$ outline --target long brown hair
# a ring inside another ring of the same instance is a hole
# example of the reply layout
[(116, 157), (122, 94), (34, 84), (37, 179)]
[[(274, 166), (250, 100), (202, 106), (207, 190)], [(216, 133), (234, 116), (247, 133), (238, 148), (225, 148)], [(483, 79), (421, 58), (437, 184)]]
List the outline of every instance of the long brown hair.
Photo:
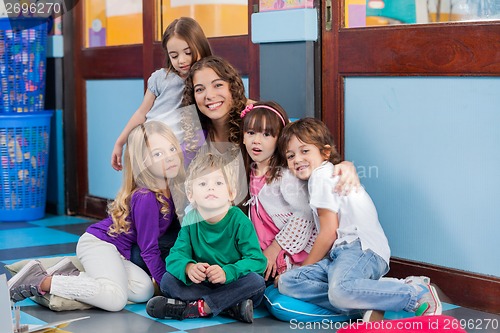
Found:
[(175, 71), (168, 54), (167, 43), (172, 37), (177, 37), (185, 41), (188, 45), (192, 53), (193, 62), (212, 55), (212, 52), (208, 41), (201, 27), (197, 21), (189, 17), (181, 17), (171, 22), (165, 30), (162, 37), (162, 47), (166, 54), (165, 67), (168, 72)]
[[(271, 101), (263, 101), (251, 105), (251, 110), (242, 118), (241, 135), (242, 141), (245, 132), (252, 130), (256, 132), (266, 132), (275, 138), (279, 138), (283, 129), (289, 122), (289, 118), (285, 110), (277, 102)], [(286, 162), (279, 153), (276, 145), (274, 154), (270, 158), (268, 171), (266, 173), (266, 183), (269, 184), (273, 181), (281, 176), (281, 169), (286, 166)], [(253, 163), (248, 153), (244, 154), (245, 168), (249, 176)], [(274, 109), (278, 114), (271, 110), (261, 106), (265, 106)]]

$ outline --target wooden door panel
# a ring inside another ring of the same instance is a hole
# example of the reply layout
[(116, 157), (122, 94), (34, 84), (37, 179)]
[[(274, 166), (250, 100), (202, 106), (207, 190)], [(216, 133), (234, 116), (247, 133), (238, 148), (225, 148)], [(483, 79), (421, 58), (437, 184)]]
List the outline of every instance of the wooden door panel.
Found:
[[(417, 76), (421, 75), (432, 76), (500, 76), (500, 21), (457, 23), (445, 23), (421, 25), (406, 25), (382, 27), (356, 28), (343, 28), (343, 1), (336, 1), (332, 6), (333, 28), (326, 31), (325, 19), (321, 24), (321, 47), (322, 51), (321, 70), (322, 75), (321, 82), (322, 111), (323, 119), (331, 130), (342, 155), (344, 151), (344, 95), (343, 78), (350, 76)], [(322, 13), (326, 11), (326, 1), (322, 1)]]

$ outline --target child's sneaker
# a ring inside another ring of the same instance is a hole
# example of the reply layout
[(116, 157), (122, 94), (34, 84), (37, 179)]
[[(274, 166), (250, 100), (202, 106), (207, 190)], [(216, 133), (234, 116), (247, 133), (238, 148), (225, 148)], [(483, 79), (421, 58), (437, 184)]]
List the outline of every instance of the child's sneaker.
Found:
[(404, 279), (404, 283), (409, 284), (420, 284), (429, 285), (430, 283), (430, 278), (426, 276), (409, 276)]
[(155, 296), (148, 301), (146, 306), (146, 310), (148, 314), (152, 317), (161, 319), (170, 318), (181, 320), (188, 318), (195, 318), (200, 317), (198, 306), (198, 301), (187, 303), (180, 300), (169, 298), (162, 296)]
[(31, 260), (15, 275), (8, 281), (8, 286), (10, 293), (10, 297), (12, 301), (17, 302), (33, 296), (41, 296), (45, 293), (40, 290), (40, 286), (42, 282), (48, 275), (42, 265), (38, 260)]
[(434, 287), (430, 283), (430, 279), (427, 277), (408, 277), (409, 281), (408, 284), (412, 285), (416, 290), (418, 294), (417, 299), (417, 304), (415, 308), (415, 315), (419, 316), (438, 315), (442, 315), (442, 305), (437, 293)]
[(221, 314), (246, 323), (253, 323), (253, 302), (250, 298), (246, 300), (241, 302), (221, 312)]
[(79, 275), (81, 273), (78, 269), (72, 262), (69, 258), (65, 257), (58, 262), (54, 265), (50, 267), (46, 270), (47, 274), (51, 276), (54, 275), (75, 276)]
[(384, 319), (385, 311), (379, 310), (368, 310), (364, 312), (363, 319), (362, 317), (363, 322), (372, 322), (381, 321)]

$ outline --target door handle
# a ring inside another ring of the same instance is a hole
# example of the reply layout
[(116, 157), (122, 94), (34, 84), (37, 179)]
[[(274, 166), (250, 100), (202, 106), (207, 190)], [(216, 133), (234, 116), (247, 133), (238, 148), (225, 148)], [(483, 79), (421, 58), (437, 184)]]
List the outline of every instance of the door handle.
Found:
[(326, 0), (325, 7), (325, 30), (327, 31), (331, 31), (332, 27), (332, 1), (330, 0)]

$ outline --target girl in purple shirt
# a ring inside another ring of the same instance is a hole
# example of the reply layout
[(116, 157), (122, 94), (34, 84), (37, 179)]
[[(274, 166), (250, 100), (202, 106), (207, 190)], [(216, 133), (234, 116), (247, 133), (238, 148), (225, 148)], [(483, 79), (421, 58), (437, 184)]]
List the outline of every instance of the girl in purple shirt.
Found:
[[(109, 217), (90, 226), (78, 241), (76, 253), (86, 272), (68, 269), (69, 263), (66, 258), (65, 265), (56, 265), (61, 269), (44, 269), (38, 260), (32, 260), (17, 274), (9, 282), (11, 297), (14, 301), (48, 292), (58, 296), (79, 301), (109, 311), (121, 311), (129, 301), (136, 302), (145, 302), (153, 296), (154, 290), (153, 282), (147, 273), (129, 260), (132, 244), (138, 244), (141, 255), (154, 280), (159, 282), (166, 271), (166, 264), (161, 258), (157, 239), (171, 229), (178, 230), (174, 201), (181, 210), (184, 205), (181, 201), (184, 196), (180, 186), (184, 180), (183, 158), (182, 151), (172, 131), (163, 122), (151, 121), (138, 126), (129, 135), (124, 159), (125, 163), (123, 183), (114, 201), (110, 203), (108, 209)], [(64, 271), (72, 274), (59, 274)]]

